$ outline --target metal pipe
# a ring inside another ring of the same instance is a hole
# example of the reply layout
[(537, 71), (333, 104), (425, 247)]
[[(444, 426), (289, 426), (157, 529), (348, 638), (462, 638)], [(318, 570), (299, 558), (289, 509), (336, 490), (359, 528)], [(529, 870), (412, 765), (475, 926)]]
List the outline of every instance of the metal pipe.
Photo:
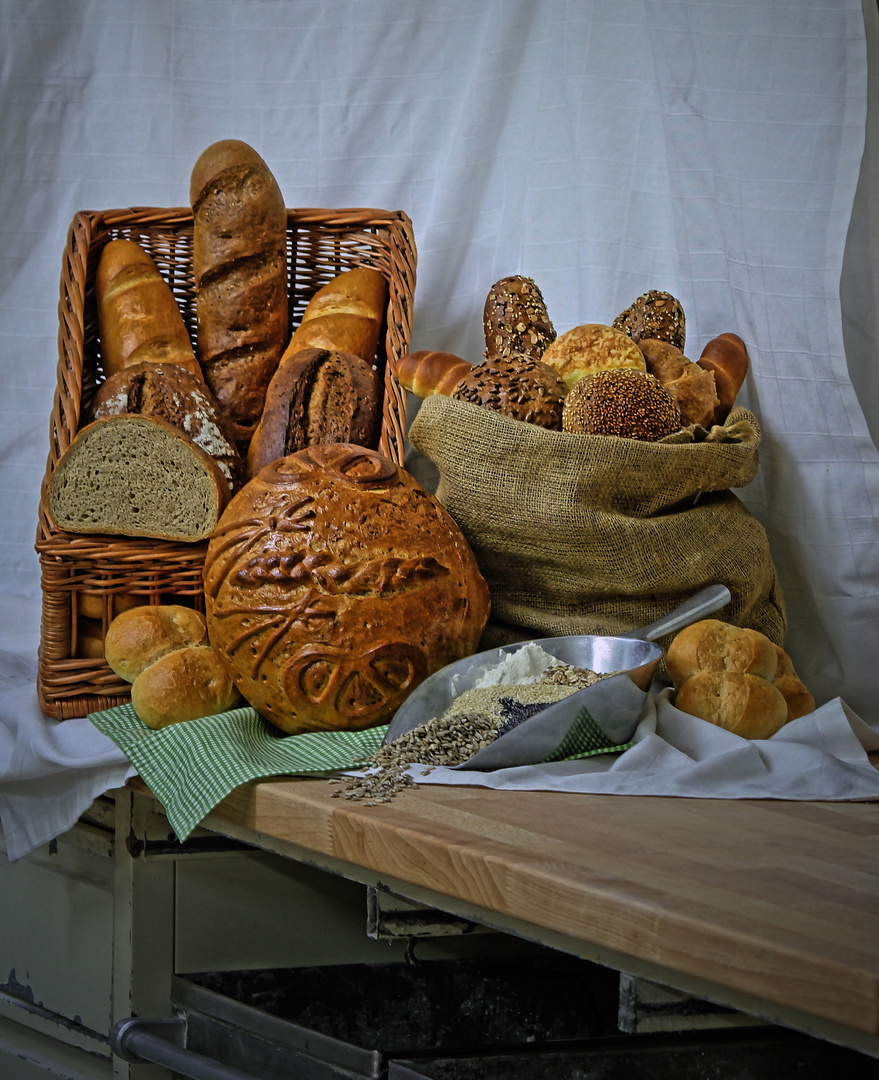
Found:
[[(163, 1066), (175, 1073), (193, 1080), (261, 1080), (251, 1074), (221, 1063), (185, 1048), (182, 1041), (185, 1034), (186, 1020), (182, 1017), (140, 1018), (131, 1017), (116, 1023), (110, 1034), (111, 1051), (132, 1064), (150, 1063)], [(156, 1032), (165, 1032), (179, 1041), (174, 1043)]]

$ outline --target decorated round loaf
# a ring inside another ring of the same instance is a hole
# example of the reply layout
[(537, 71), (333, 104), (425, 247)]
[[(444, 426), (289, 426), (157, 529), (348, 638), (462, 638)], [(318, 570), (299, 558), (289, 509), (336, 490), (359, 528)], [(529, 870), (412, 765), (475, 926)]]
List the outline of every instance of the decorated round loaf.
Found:
[(206, 614), (211, 642), (223, 657), (242, 695), (268, 720), (287, 733), (323, 730), (358, 730), (387, 722), (416, 685), (440, 667), (475, 652), (490, 609), (488, 589), (464, 534), (440, 503), (411, 476), (381, 454), (350, 443), (315, 445), (266, 465), (231, 501), (209, 545), (205, 566)]

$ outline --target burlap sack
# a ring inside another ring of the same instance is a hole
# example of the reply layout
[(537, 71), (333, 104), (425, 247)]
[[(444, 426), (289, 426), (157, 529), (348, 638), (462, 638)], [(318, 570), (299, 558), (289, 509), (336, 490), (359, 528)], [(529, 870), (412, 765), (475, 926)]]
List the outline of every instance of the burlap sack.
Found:
[(437, 465), (440, 476), (436, 494), (458, 523), (472, 546), (491, 593), (492, 615), (480, 648), (488, 648), (532, 637), (625, 632), (650, 623), (708, 584), (725, 583), (733, 599), (714, 617), (759, 630), (781, 645), (786, 627), (785, 610), (765, 530), (730, 489), (747, 485), (757, 473), (760, 430), (756, 417), (745, 409), (734, 409), (723, 429), (714, 428), (708, 439), (657, 443), (547, 431), (477, 406), (438, 395), (425, 399), (409, 430), (412, 445)]

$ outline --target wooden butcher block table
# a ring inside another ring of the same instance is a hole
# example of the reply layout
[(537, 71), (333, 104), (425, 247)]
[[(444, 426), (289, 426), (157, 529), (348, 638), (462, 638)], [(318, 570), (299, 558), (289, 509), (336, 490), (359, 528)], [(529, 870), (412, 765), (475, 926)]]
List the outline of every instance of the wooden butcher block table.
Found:
[(856, 1048), (879, 1058), (879, 804), (695, 799), (569, 794), (426, 785), (403, 791), (387, 804), (371, 805), (331, 796), (341, 788), (327, 780), (275, 778), (237, 788), (203, 823), (209, 829), (379, 887), (395, 895), (527, 938), (750, 1014)]

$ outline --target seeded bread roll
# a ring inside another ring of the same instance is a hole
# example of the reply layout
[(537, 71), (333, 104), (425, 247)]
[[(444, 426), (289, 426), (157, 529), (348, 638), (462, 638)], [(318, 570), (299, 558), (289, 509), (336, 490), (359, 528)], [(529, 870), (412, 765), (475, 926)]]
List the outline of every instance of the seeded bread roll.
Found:
[(342, 442), (374, 447), (377, 442), (381, 418), (382, 386), (377, 374), (365, 360), (351, 353), (309, 348), (301, 351), (282, 363), (269, 388), (263, 415), (251, 441), (247, 458), (247, 476), (252, 477), (266, 464), (312, 445)]
[(682, 426), (699, 425), (707, 428), (712, 424), (719, 401), (716, 391), (713, 373), (689, 360), (678, 347), (656, 339), (643, 339), (639, 343), (649, 373), (665, 386), (675, 399), (680, 410)]
[(233, 439), (226, 428), (217, 403), (207, 386), (184, 369), (174, 364), (138, 364), (127, 368), (108, 379), (98, 389), (93, 406), (93, 419), (129, 414), (136, 414), (163, 419), (185, 434), (215, 459), (233, 492), (239, 488), (243, 480), (243, 464)]
[(196, 379), (203, 380), (202, 371), (194, 352), (182, 314), (172, 291), (152, 257), (136, 242), (120, 238), (108, 242), (101, 253), (95, 283), (102, 365), (105, 375), (110, 376), (131, 365), (143, 363), (174, 363), (188, 370)]
[(484, 354), (487, 359), (505, 359), (514, 356), (526, 356), (539, 361), (546, 348), (557, 336), (549, 316), (541, 290), (531, 278), (515, 275), (500, 279), (489, 291), (484, 307), (483, 324), (486, 347)]
[(684, 311), (679, 301), (669, 293), (657, 290), (650, 290), (638, 298), (614, 320), (613, 325), (625, 333), (637, 343), (646, 338), (658, 339), (668, 342), (683, 351), (685, 347), (686, 335)]
[(541, 360), (552, 367), (565, 381), (570, 390), (582, 379), (605, 370), (625, 368), (646, 372), (645, 360), (638, 346), (623, 332), (612, 327), (594, 323), (580, 325), (562, 334), (545, 349)]
[(562, 420), (563, 430), (576, 434), (609, 435), (645, 441), (655, 441), (681, 429), (681, 419), (678, 405), (668, 390), (651, 375), (634, 369), (625, 368), (600, 372), (578, 382), (565, 398)]
[(236, 140), (222, 140), (205, 149), (192, 168), (190, 198), (194, 220), (192, 263), (195, 280), (198, 352), (205, 378), (218, 402), (230, 432), (239, 446), (248, 442), (262, 412), (267, 386), (277, 367), (288, 337), (288, 311), (286, 254), (287, 213), (280, 189), (265, 161), (251, 146)]
[(666, 664), (667, 672), (675, 687), (679, 688), (690, 678), (701, 673), (729, 671), (752, 674), (771, 681), (777, 675), (778, 657), (775, 646), (768, 637), (756, 630), (737, 626), (715, 619), (701, 620), (678, 632), (667, 649)]
[(105, 658), (112, 671), (127, 682), (133, 683), (140, 673), (164, 655), (186, 646), (207, 644), (207, 630), (205, 618), (197, 610), (181, 605), (144, 605), (121, 613), (113, 620), (108, 628), (104, 644)]
[(166, 653), (142, 671), (133, 682), (131, 689), (131, 703), (139, 718), (151, 729), (160, 729), (174, 723), (185, 722), (225, 712), (241, 703), (240, 695), (222, 661), (210, 645), (186, 647)]
[(745, 672), (724, 670), (700, 673), (688, 679), (677, 692), (674, 704), (681, 711), (700, 718), (748, 739), (766, 739), (775, 734), (787, 721), (787, 705), (781, 693), (773, 683), (759, 676)]
[(324, 444), (287, 456), (267, 466), (234, 497), (208, 547), (204, 573), (208, 634), (245, 698), (271, 722), (288, 733), (323, 730), (358, 730), (387, 722), (416, 685), (436, 670), (475, 651), (490, 611), (488, 589), (463, 533), (442, 505), (409, 474), (377, 452), (348, 444)]
[(507, 360), (487, 360), (473, 367), (455, 387), (451, 395), (455, 399), (492, 409), (514, 419), (554, 430), (561, 430), (563, 401), (567, 389), (563, 379), (551, 368), (540, 361), (525, 357), (512, 357)]
[(59, 460), (49, 480), (46, 493), (48, 514), (56, 528), (70, 532), (146, 537), (189, 542), (201, 541), (211, 534), (230, 495), (229, 486), (216, 460), (185, 434), (160, 418), (126, 414), (98, 419), (81, 430)]

